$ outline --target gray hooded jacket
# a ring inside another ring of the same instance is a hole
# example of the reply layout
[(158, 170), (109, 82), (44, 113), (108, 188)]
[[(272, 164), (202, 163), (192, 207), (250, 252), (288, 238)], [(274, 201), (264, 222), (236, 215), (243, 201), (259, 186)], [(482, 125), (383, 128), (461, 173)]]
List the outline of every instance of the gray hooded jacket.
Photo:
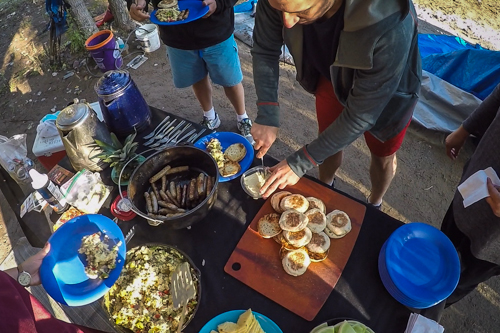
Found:
[[(344, 28), (341, 33), (335, 62), (329, 67), (335, 94), (344, 107), (342, 114), (315, 140), (287, 158), (288, 164), (297, 175), (301, 176), (328, 157), (343, 149), (367, 131), (383, 142), (392, 138), (402, 131), (411, 119), (413, 108), (417, 100), (421, 82), (421, 62), (418, 47), (417, 17), (411, 0), (346, 0), (344, 16)], [(296, 25), (290, 29), (284, 28), (281, 12), (271, 7), (268, 0), (260, 0), (257, 7), (252, 50), (254, 79), (258, 100), (258, 115), (255, 122), (264, 125), (279, 127), (278, 83), (279, 79), (279, 59), (283, 42), (287, 45), (296, 65), (298, 82), (310, 93), (315, 92), (319, 74), (303, 57), (303, 25)]]

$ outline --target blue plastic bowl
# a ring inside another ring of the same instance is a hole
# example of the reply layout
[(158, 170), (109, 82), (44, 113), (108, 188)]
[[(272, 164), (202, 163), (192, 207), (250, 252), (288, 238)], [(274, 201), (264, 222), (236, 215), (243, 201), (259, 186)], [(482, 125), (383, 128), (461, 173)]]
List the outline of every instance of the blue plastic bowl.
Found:
[[(241, 314), (245, 312), (245, 310), (233, 310), (221, 314), (217, 316), (212, 319), (206, 324), (203, 327), (198, 333), (209, 333), (213, 330), (217, 331), (217, 326), (225, 322), (236, 322)], [(264, 332), (269, 333), (283, 333), (281, 329), (269, 318), (259, 313), (252, 311)]]

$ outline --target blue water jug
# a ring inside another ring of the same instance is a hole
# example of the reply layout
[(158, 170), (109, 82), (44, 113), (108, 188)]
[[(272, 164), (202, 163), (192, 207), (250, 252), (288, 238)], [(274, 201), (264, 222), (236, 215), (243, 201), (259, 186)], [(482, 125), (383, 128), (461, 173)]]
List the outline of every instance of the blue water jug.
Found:
[(104, 119), (110, 131), (115, 133), (118, 137), (123, 137), (136, 131), (139, 132), (148, 127), (151, 123), (151, 111), (145, 100), (131, 77), (129, 72), (125, 70), (113, 70), (105, 73), (95, 85), (95, 90), (98, 96), (99, 102)]

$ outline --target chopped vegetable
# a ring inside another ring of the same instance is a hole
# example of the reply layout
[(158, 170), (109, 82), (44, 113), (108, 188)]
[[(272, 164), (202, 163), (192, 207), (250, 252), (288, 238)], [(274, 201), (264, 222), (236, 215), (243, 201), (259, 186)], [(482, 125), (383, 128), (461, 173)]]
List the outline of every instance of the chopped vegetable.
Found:
[[(98, 278), (104, 279), (109, 277), (110, 271), (116, 267), (116, 259), (118, 255), (118, 247), (122, 244), (119, 242), (110, 249), (109, 246), (105, 240), (101, 239), (101, 232), (96, 233), (83, 237), (81, 246), (78, 252), (85, 255), (86, 257), (87, 264), (85, 268), (85, 272), (89, 278), (94, 279)], [(103, 237), (108, 238), (108, 235)]]
[[(185, 257), (179, 252), (174, 249), (160, 246), (142, 246), (127, 251), (127, 259), (121, 276), (105, 296), (105, 305), (116, 324), (123, 326), (135, 332), (152, 332), (173, 333), (177, 331), (182, 308), (174, 309), (170, 292), (170, 285), (171, 277), (177, 266), (186, 261)], [(197, 303), (197, 295), (188, 302), (186, 318), (186, 322), (193, 316)], [(198, 292), (198, 278), (193, 268), (191, 270), (192, 278)]]
[(173, 22), (177, 21), (179, 16), (180, 12), (177, 8), (171, 8), (169, 9), (158, 9), (156, 13), (156, 16), (159, 21), (166, 22)]

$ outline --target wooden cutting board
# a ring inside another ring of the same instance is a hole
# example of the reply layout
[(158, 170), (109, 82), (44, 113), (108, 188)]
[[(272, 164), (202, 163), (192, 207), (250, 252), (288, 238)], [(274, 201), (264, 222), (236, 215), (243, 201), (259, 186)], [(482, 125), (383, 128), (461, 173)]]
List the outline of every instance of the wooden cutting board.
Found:
[(226, 264), (224, 271), (260, 293), (308, 321), (312, 321), (325, 303), (340, 277), (355, 244), (365, 215), (366, 207), (359, 203), (306, 178), (302, 178), (296, 185), (287, 187), (287, 191), (321, 199), (325, 203), (327, 214), (335, 209), (343, 210), (349, 215), (352, 225), (352, 229), (345, 237), (338, 239), (331, 239), (331, 245), (329, 255), (323, 262), (311, 263), (307, 271), (303, 275), (296, 277), (287, 274), (283, 269), (279, 253), (281, 246), (272, 239), (264, 239), (257, 233), (257, 221), (266, 214), (274, 212), (269, 199), (264, 204), (250, 224)]

